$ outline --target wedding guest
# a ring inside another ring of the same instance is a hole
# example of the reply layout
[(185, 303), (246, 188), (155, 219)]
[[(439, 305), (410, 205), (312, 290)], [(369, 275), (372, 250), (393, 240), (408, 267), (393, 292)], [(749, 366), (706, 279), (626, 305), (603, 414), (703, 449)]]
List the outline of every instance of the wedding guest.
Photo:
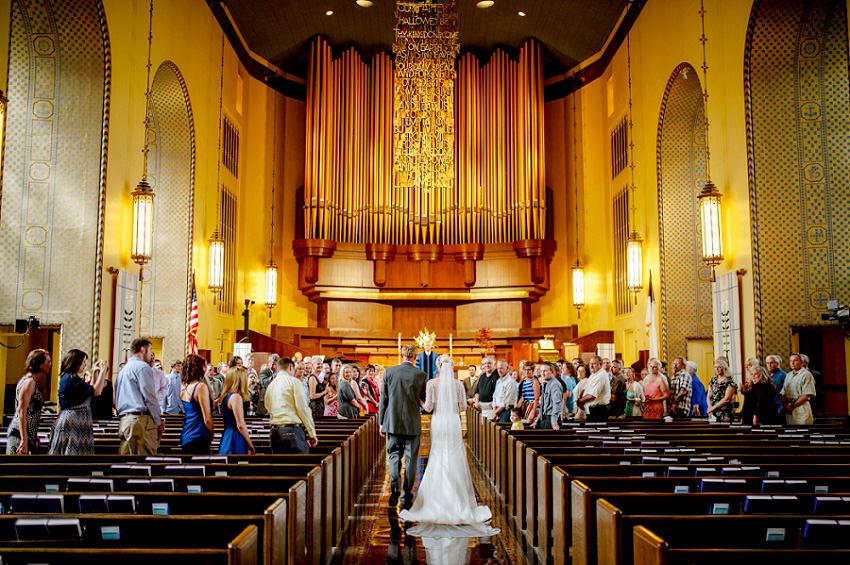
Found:
[(510, 410), (516, 405), (517, 399), (517, 382), (510, 374), (507, 361), (501, 358), (497, 364), (497, 371), (499, 375), (494, 392), (492, 402), (493, 411), (492, 420), (502, 422), (508, 422), (510, 417)]
[(708, 389), (708, 412), (709, 417), (713, 416), (718, 421), (731, 421), (734, 416), (734, 408), (733, 401), (737, 388), (727, 364), (724, 360), (718, 359), (715, 363), (715, 374), (710, 381)]
[(463, 381), (464, 387), (466, 391), (468, 405), (474, 403), (474, 396), (478, 378), (477, 373), (477, 367), (474, 365), (469, 365), (467, 369), (468, 373), (467, 377)]
[(41, 413), (44, 402), (44, 396), (37, 381), (48, 379), (52, 366), (52, 360), (48, 351), (44, 349), (35, 349), (28, 354), (25, 363), (25, 373), (17, 383), (15, 395), (15, 411), (7, 431), (6, 455), (23, 454), (29, 454), (38, 451), (40, 441), (37, 434), (41, 418)]
[(120, 455), (154, 455), (158, 447), (158, 439), (165, 427), (165, 421), (161, 416), (157, 400), (151, 364), (154, 358), (151, 341), (139, 337), (132, 342), (130, 347), (131, 357), (120, 371), (115, 383), (115, 407), (120, 421), (119, 434), (121, 441), (119, 451)]
[(326, 379), (327, 385), (326, 391), (327, 393), (324, 397), (324, 418), (338, 418), (338, 392), (336, 378), (332, 373), (327, 373)]
[(741, 419), (743, 424), (750, 425), (773, 424), (777, 420), (774, 401), (775, 395), (775, 390), (767, 370), (761, 366), (757, 364), (751, 365), (747, 375), (748, 387), (744, 395), (744, 402), (741, 412)]
[(789, 359), (792, 370), (786, 374), (781, 392), (781, 401), (786, 413), (786, 424), (791, 425), (808, 425), (813, 423), (813, 412), (809, 400), (816, 396), (816, 388), (814, 378), (810, 372), (804, 368), (801, 356), (794, 352)]
[[(108, 420), (113, 417), (114, 397), (114, 388), (110, 376), (110, 372), (104, 375), (104, 385), (100, 395), (92, 397), (91, 402), (92, 419), (96, 421), (99, 420)], [(87, 373), (88, 377), (87, 382), (91, 385), (91, 375)]]
[(309, 404), (310, 397), (309, 382), (309, 374), (306, 370), (306, 366), (302, 361), (294, 362), (293, 377), (302, 382), (303, 387), (305, 396)]
[[(581, 398), (587, 385), (587, 368), (582, 364), (580, 364), (577, 370), (577, 377), (578, 381), (576, 387), (573, 391), (573, 398)], [(583, 408), (576, 403), (574, 407), (574, 419), (579, 421), (586, 420), (586, 414)]]
[(212, 438), (213, 426), (213, 400), (204, 375), (204, 360), (196, 355), (188, 355), (183, 363), (181, 374), (182, 383), (180, 396), (183, 406), (184, 414), (181, 436), (181, 446), (183, 453), (190, 454), (209, 455)]
[[(228, 365), (230, 366), (227, 368), (239, 367), (243, 367), (244, 363), (242, 358), (239, 356), (233, 356), (229, 362)], [(225, 373), (225, 377), (226, 379), (226, 375)]]
[(766, 365), (776, 390), (775, 404), (777, 412), (781, 414), (785, 414), (785, 410), (781, 400), (781, 391), (784, 385), (784, 381), (786, 377), (786, 373), (781, 368), (782, 358), (778, 355), (770, 355), (766, 357)]
[(576, 370), (571, 363), (565, 363), (563, 369), (561, 380), (566, 389), (564, 396), (564, 409), (565, 415), (571, 415), (575, 409), (575, 399), (574, 392), (578, 382)]
[(622, 362), (616, 359), (610, 363), (609, 378), (611, 393), (611, 399), (609, 405), (609, 417), (620, 418), (624, 417), (626, 402), (625, 390), (626, 386), (626, 381), (622, 371)]
[(761, 365), (758, 359), (754, 357), (746, 359), (744, 367), (744, 377), (742, 380), (740, 392), (745, 395), (751, 383), (749, 378), (751, 370), (754, 366)]
[(534, 377), (534, 372), (535, 364), (531, 362), (526, 362), (522, 367), (523, 379), (520, 385), (519, 406), (523, 411), (523, 420), (530, 422), (536, 420), (541, 394), (541, 385), (537, 378)]
[(366, 413), (367, 407), (367, 403), (362, 392), (361, 385), (360, 387), (362, 374), (359, 366), (353, 364), (349, 365), (354, 371), (350, 380), (349, 383), (356, 397), (357, 403), (360, 407), (358, 417), (363, 417)]
[(587, 422), (602, 422), (607, 421), (609, 412), (609, 406), (611, 395), (610, 377), (608, 372), (603, 368), (602, 361), (598, 356), (594, 355), (590, 360), (590, 370), (594, 372), (589, 377), (582, 396), (576, 399), (577, 404), (587, 413)]
[(338, 418), (343, 419), (349, 419), (358, 418), (362, 407), (357, 400), (354, 390), (356, 384), (352, 385), (352, 381), (356, 378), (356, 371), (353, 366), (349, 365), (342, 370), (342, 377), (339, 382), (338, 389), (338, 397), (339, 401), (338, 410)]
[(624, 372), (626, 380), (626, 396), (627, 402), (624, 414), (627, 418), (636, 417), (642, 417), (643, 413), (642, 408), (645, 397), (644, 396), (643, 389), (640, 382), (635, 379), (635, 370), (631, 367), (625, 367)]
[(643, 412), (643, 419), (660, 419), (664, 417), (664, 402), (670, 399), (670, 391), (667, 382), (667, 380), (661, 372), (661, 363), (657, 358), (651, 358), (648, 363), (648, 367), (649, 373), (642, 382), (645, 398)]
[(310, 375), (308, 379), (309, 395), (310, 400), (309, 404), (314, 421), (324, 418), (325, 406), (324, 400), (328, 393), (327, 387), (325, 373), (320, 373), (317, 375)]
[(512, 408), (510, 412), (511, 430), (524, 430), (525, 428), (523, 421), (523, 411), (519, 408)]
[(172, 364), (170, 373), (166, 376), (168, 384), (166, 394), (162, 408), (162, 412), (165, 414), (175, 415), (183, 413), (183, 405), (180, 396), (182, 377), (182, 360), (175, 360)]
[(532, 428), (560, 430), (560, 425), (561, 415), (563, 411), (563, 390), (560, 386), (554, 379), (556, 368), (550, 363), (541, 363), (541, 380), (543, 387), (541, 394), (540, 408), (537, 419), (531, 425)]
[(800, 354), (803, 368), (809, 371), (812, 375), (814, 379), (816, 392), (815, 401), (812, 407), (814, 412), (825, 415), (825, 391), (823, 378), (820, 371), (815, 370), (809, 365), (810, 361), (809, 357), (804, 354)]
[(685, 361), (686, 370), (691, 377), (692, 383), (692, 405), (691, 416), (703, 416), (707, 415), (707, 396), (705, 387), (697, 375), (697, 364), (692, 361)]
[(262, 369), (259, 375), (259, 386), (258, 393), (259, 401), (257, 407), (257, 415), (267, 415), (267, 411), (265, 407), (265, 394), (269, 385), (276, 375), (276, 365), (280, 357), (275, 352), (268, 356), (266, 367)]
[(291, 376), (289, 372), (293, 370), (293, 361), (285, 358), (278, 361), (279, 372), (268, 388), (265, 401), (269, 414), (271, 427), (270, 436), (270, 442), (272, 453), (276, 454), (287, 453), (309, 453), (309, 448), (316, 447), (318, 443), (314, 422), (300, 381)]
[(162, 362), (155, 358), (152, 367), (152, 372), (154, 376), (154, 380), (157, 400), (160, 407), (160, 413), (164, 412), (165, 399), (167, 394), (168, 386), (168, 380), (164, 372)]
[(248, 431), (244, 415), (244, 406), (243, 399), (248, 395), (247, 372), (243, 367), (235, 366), (228, 370), (225, 380), (222, 395), (219, 401), (222, 408), (222, 417), (224, 425), (224, 430), (222, 434), (219, 449), (219, 455), (231, 455), (254, 454), (255, 450)]
[(362, 395), (367, 405), (367, 414), (376, 414), (379, 410), (379, 389), (377, 384), (374, 379), (376, 373), (376, 369), (374, 365), (367, 365), (365, 369), (365, 374), (361, 379), (360, 386)]
[(672, 378), (670, 415), (673, 417), (686, 418), (691, 414), (693, 387), (692, 379), (685, 367), (685, 363), (683, 357), (676, 357), (673, 362), (674, 377)]
[(482, 372), (477, 381), (473, 404), (475, 408), (481, 410), (482, 414), (485, 418), (492, 418), (492, 400), (497, 380), (499, 376), (495, 364), (495, 358), (492, 356), (486, 356), (482, 361)]
[(95, 363), (92, 375), (92, 384), (86, 383), (80, 375), (86, 369), (87, 354), (77, 349), (71, 349), (62, 359), (60, 370), (61, 375), (58, 394), (61, 411), (55, 422), (48, 454), (73, 455), (94, 454), (93, 422), (90, 405), (92, 397), (100, 394), (104, 386), (105, 376), (108, 369), (105, 361), (99, 360)]

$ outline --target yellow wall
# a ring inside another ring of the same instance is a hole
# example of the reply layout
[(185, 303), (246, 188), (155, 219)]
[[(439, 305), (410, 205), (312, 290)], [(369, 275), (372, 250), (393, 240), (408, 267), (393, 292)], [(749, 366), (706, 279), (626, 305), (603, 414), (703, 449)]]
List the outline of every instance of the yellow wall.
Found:
[[(275, 260), (281, 267), (278, 304), (270, 320), (264, 305), (264, 267), (269, 255), (272, 130), (272, 100), (269, 89), (246, 74), (229, 43), (225, 47), (223, 109), (238, 125), (241, 132), (240, 163), (238, 181), (222, 166), (221, 177), (237, 193), (238, 207), (237, 275), (236, 304), (233, 314), (220, 314), (207, 287), (207, 241), (216, 226), (219, 83), (222, 32), (206, 3), (201, 0), (158, 0), (154, 8), (152, 62), (154, 71), (166, 59), (176, 63), (186, 83), (192, 110), (195, 135), (195, 212), (192, 259), (199, 301), (199, 347), (213, 351), (213, 361), (219, 361), (231, 352), (236, 330), (242, 328), (243, 298), (250, 298), (256, 302), (251, 311), (251, 329), (269, 334), (271, 322), (307, 326), (308, 303), (297, 289), (293, 272), (297, 268), (288, 244), (293, 236), (294, 192), (303, 180), (304, 103), (278, 95), (275, 227)], [(114, 267), (136, 272), (139, 268), (129, 260), (129, 236), (132, 219), (130, 193), (141, 177), (148, 18), (148, 1), (104, 0), (112, 50), (112, 88), (104, 268)], [(101, 325), (100, 356), (110, 351), (111, 335), (109, 312), (113, 294), (108, 282), (104, 289), (104, 314)], [(237, 107), (237, 74), (242, 77), (241, 112)]]
[[(626, 45), (625, 41), (605, 73), (578, 93), (580, 151), (579, 163), (580, 211), (580, 257), (586, 266), (586, 305), (579, 320), (572, 307), (569, 281), (559, 281), (559, 273), (553, 272), (553, 288), (534, 309), (534, 326), (578, 324), (580, 336), (600, 330), (614, 329), (617, 352), (629, 351), (624, 341), (628, 331), (637, 338), (637, 349), (648, 349), (644, 328), (646, 295), (645, 288), (631, 314), (615, 317), (613, 302), (612, 194), (623, 187), (622, 176), (612, 185), (610, 174), (609, 132), (628, 110)], [(723, 194), (724, 262), (716, 269), (719, 274), (743, 268), (748, 270), (744, 282), (744, 312), (745, 358), (755, 353), (753, 314), (752, 262), (744, 109), (743, 74), (744, 42), (752, 1), (705, 0), (707, 48), (711, 166), (711, 177)], [(631, 55), (635, 175), (636, 227), (644, 241), (644, 288), (651, 269), (656, 300), (660, 298), (659, 241), (656, 150), (659, 114), (666, 85), (675, 67), (685, 61), (700, 70), (702, 58), (699, 0), (655, 0), (646, 4), (631, 32)], [(573, 199), (571, 98), (547, 103), (547, 180), (554, 191)], [(557, 230), (558, 256), (552, 265), (553, 271), (568, 270), (574, 260), (574, 238), (567, 239)], [(608, 108), (607, 82), (613, 76), (613, 109)], [(567, 222), (573, 226), (573, 209), (570, 205)], [(562, 216), (556, 195), (556, 217)], [(570, 119), (562, 121), (565, 108)]]

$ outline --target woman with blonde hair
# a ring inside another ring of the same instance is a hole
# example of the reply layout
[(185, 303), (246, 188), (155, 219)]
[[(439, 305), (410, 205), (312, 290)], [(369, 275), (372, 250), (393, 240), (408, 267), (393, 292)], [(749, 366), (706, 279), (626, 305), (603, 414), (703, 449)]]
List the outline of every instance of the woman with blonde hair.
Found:
[(710, 421), (713, 416), (716, 421), (731, 421), (734, 416), (734, 408), (733, 401), (737, 390), (737, 386), (732, 377), (728, 364), (724, 358), (718, 358), (715, 363), (715, 374), (712, 378), (709, 384), (708, 397), (708, 413)]
[(338, 413), (337, 415), (339, 419), (349, 419), (358, 418), (360, 415), (361, 406), (358, 402), (355, 393), (354, 387), (357, 387), (356, 380), (357, 370), (351, 365), (346, 365), (341, 372), (341, 377), (338, 386)]
[(219, 401), (221, 406), (224, 428), (219, 449), (219, 454), (224, 455), (254, 454), (255, 450), (248, 431), (244, 416), (244, 399), (249, 397), (247, 377), (247, 371), (242, 367), (232, 367), (227, 371), (222, 392)]
[(52, 360), (48, 351), (44, 349), (35, 349), (28, 354), (25, 364), (25, 374), (17, 383), (15, 395), (15, 412), (7, 431), (7, 438), (6, 455), (34, 453), (39, 446), (38, 430), (41, 419), (41, 413), (45, 398), (38, 383), (39, 379), (46, 382), (49, 377), (52, 364)]

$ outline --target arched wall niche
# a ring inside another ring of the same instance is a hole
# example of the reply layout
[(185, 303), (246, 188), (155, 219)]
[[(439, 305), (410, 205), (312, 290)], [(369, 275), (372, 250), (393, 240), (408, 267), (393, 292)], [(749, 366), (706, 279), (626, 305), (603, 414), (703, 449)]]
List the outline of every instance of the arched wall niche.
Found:
[(101, 0), (34, 0), (11, 2), (8, 106), (0, 233), (0, 324), (11, 324), (17, 318), (38, 317), (42, 325), (61, 326), (60, 349), (80, 348), (97, 359), (99, 343), (106, 169), (111, 73), (111, 57), (107, 22)]
[(710, 272), (702, 262), (700, 254), (700, 227), (697, 197), (705, 182), (705, 127), (703, 93), (696, 70), (690, 64), (684, 63), (675, 68), (667, 84), (661, 106), (657, 143), (658, 196), (661, 278), (661, 355), (664, 360), (687, 355), (687, 338), (711, 339), (712, 334), (712, 314)]
[(820, 325), (829, 299), (836, 299), (841, 305), (850, 302), (850, 160), (846, 157), (850, 148), (850, 86), (848, 82), (847, 6), (845, 0), (756, 0), (752, 8), (745, 45), (744, 67), (751, 219), (752, 227), (756, 345), (758, 357), (776, 353), (786, 358), (791, 349), (791, 327)]
[(184, 356), (187, 351), (188, 304), (191, 294), (195, 146), (193, 118), (189, 94), (181, 72), (173, 62), (165, 61), (158, 67), (151, 85), (148, 138), (149, 142), (148, 181), (155, 192), (153, 248), (152, 259), (143, 269), (142, 295), (139, 321), (140, 335), (162, 340), (162, 358), (168, 362)]

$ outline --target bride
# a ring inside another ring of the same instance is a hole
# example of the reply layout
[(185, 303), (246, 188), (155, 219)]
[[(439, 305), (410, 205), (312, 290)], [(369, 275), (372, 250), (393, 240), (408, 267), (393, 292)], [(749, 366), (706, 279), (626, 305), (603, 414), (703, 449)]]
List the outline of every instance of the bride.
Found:
[(409, 535), (434, 538), (465, 537), (479, 537), (495, 535), (501, 531), (486, 524), (492, 517), (489, 507), (477, 505), (470, 472), (463, 447), (462, 431), (459, 413), (466, 408), (466, 395), (462, 382), (455, 378), (452, 359), (444, 353), (438, 360), (439, 376), (427, 383), (424, 409), (432, 414), (430, 437), (430, 450), (426, 467), (412, 508), (401, 512), (398, 518), (418, 524), (407, 531)]

